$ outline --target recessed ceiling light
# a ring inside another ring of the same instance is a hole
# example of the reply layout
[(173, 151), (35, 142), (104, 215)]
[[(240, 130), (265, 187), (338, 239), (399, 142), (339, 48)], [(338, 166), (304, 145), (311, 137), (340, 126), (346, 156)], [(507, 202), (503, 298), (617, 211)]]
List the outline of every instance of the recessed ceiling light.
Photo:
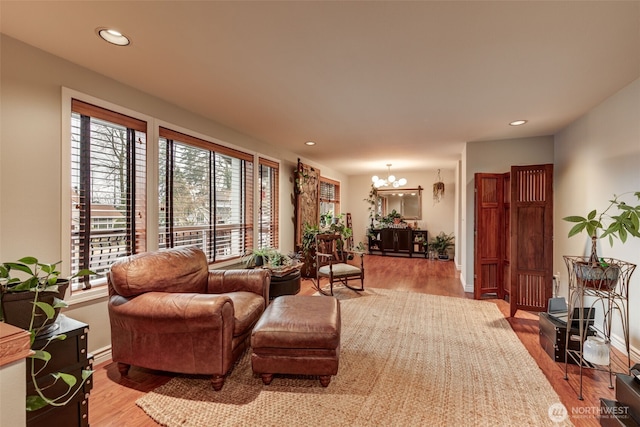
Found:
[(517, 120), (509, 123), (510, 126), (518, 126), (523, 125), (527, 123), (527, 120)]
[(306, 140), (305, 145), (309, 146), (313, 146), (317, 144), (313, 141), (307, 141)]
[(126, 46), (130, 44), (130, 40), (125, 36), (117, 30), (106, 28), (99, 28), (95, 30), (99, 37), (108, 42), (120, 46)]

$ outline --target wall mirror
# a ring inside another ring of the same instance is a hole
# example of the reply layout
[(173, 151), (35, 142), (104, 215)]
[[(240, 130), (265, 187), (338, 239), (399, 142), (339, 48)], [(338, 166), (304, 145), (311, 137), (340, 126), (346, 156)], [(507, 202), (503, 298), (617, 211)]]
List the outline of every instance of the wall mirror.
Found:
[(389, 189), (377, 190), (378, 201), (377, 205), (380, 209), (380, 213), (384, 216), (395, 210), (401, 214), (403, 219), (408, 220), (421, 220), (422, 206), (421, 195), (422, 187), (416, 188), (407, 188)]

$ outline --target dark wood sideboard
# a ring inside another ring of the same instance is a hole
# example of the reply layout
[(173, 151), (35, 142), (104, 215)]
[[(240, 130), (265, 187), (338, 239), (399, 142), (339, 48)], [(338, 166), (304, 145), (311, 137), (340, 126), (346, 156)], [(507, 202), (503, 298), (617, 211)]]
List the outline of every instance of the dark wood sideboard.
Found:
[(428, 251), (423, 243), (428, 241), (428, 232), (425, 230), (417, 230), (409, 228), (393, 228), (389, 228), (373, 229), (369, 231), (368, 237), (369, 249), (369, 254), (374, 254), (411, 257), (416, 256), (424, 256), (426, 259)]

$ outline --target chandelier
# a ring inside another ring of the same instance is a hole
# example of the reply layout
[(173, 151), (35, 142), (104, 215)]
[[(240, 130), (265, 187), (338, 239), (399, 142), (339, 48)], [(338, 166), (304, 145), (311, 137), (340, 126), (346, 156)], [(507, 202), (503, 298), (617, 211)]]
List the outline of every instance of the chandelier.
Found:
[(407, 181), (404, 177), (397, 180), (395, 176), (391, 174), (390, 170), (391, 164), (387, 164), (388, 174), (386, 179), (380, 178), (375, 174), (372, 178), (373, 186), (376, 188), (391, 186), (395, 188), (405, 185)]

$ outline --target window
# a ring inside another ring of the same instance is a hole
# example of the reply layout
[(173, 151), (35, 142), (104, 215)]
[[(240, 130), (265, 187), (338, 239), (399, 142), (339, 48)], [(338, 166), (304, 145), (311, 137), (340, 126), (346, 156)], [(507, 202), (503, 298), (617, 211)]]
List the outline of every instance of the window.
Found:
[[(143, 121), (73, 99), (71, 109), (71, 267), (73, 272), (88, 268), (96, 272), (98, 278), (104, 278), (110, 265), (118, 258), (146, 250), (146, 223), (145, 188), (146, 139), (147, 123)], [(87, 275), (72, 284), (72, 291), (91, 288), (91, 282)]]
[(259, 219), (258, 242), (257, 247), (261, 248), (268, 247), (278, 248), (279, 243), (278, 237), (279, 231), (278, 224), (279, 212), (278, 214), (279, 202), (279, 164), (270, 160), (259, 158), (259, 180), (260, 192)]
[(239, 257), (253, 247), (253, 155), (232, 149), (165, 128), (160, 127), (159, 154), (159, 248), (195, 246), (202, 249), (211, 263)]
[(332, 180), (320, 176), (320, 216), (330, 212), (336, 215), (340, 214), (340, 182)]

